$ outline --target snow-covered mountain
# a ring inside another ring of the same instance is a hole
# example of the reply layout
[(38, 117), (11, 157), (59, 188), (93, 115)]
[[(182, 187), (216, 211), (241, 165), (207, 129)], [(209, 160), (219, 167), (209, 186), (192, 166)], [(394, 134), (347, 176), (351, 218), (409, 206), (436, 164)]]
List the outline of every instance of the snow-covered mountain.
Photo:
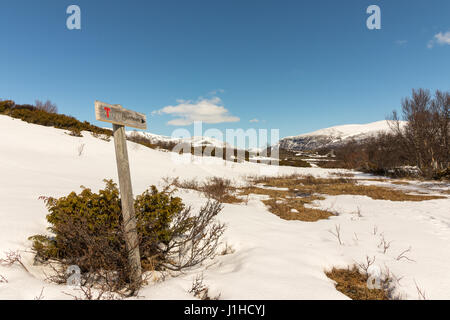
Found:
[(126, 131), (127, 136), (131, 135), (135, 135), (135, 134), (144, 136), (148, 139), (153, 143), (161, 142), (174, 143), (187, 143), (191, 144), (195, 147), (202, 146), (212, 146), (222, 148), (227, 147), (232, 147), (231, 145), (223, 141), (209, 137), (205, 136), (195, 136), (187, 138), (175, 138), (168, 136), (159, 135), (148, 132), (134, 131)]
[[(318, 130), (313, 132), (303, 134), (296, 136), (286, 137), (280, 140), (279, 145), (281, 148), (294, 151), (311, 150), (326, 147), (333, 147), (338, 146), (352, 139), (357, 140), (361, 140), (376, 135), (381, 132), (389, 132), (391, 129), (387, 120), (384, 120), (366, 124), (352, 124), (336, 126)], [(400, 125), (404, 126), (406, 122), (402, 121)]]

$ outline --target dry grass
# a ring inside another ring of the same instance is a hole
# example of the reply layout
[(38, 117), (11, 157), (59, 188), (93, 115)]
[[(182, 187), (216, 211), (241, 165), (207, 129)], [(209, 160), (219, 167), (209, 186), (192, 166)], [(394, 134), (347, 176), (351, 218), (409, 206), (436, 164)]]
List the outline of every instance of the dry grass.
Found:
[(312, 176), (290, 175), (291, 176), (275, 177), (263, 177), (252, 181), (255, 183), (262, 183), (266, 186), (274, 187), (287, 188), (304, 193), (315, 194), (338, 195), (364, 195), (377, 200), (404, 201), (420, 201), (447, 198), (442, 196), (426, 195), (415, 195), (409, 194), (404, 191), (386, 187), (367, 185), (359, 185), (355, 179), (338, 178), (336, 179), (316, 178)]
[(364, 195), (376, 199), (396, 201), (421, 201), (425, 200), (445, 198), (441, 196), (419, 195), (414, 195), (408, 194), (403, 191), (385, 187), (375, 186), (358, 185), (356, 179), (348, 179), (348, 175), (339, 175), (338, 178), (316, 178), (312, 176), (307, 176), (295, 174), (286, 176), (272, 177), (253, 177), (249, 179), (249, 187), (241, 188), (239, 195), (247, 195), (254, 194), (267, 196), (270, 198), (262, 202), (269, 207), (269, 211), (283, 219), (288, 220), (298, 220), (312, 222), (323, 219), (327, 219), (335, 214), (331, 212), (305, 206), (317, 200), (324, 200), (323, 195)]
[(204, 193), (209, 199), (213, 199), (218, 201), (222, 203), (240, 203), (244, 201), (236, 197), (235, 194), (237, 188), (233, 186), (231, 180), (218, 177), (212, 177), (200, 184), (196, 179), (181, 181), (177, 178), (173, 179), (170, 183), (176, 187), (179, 188), (194, 190)]
[(271, 212), (283, 219), (288, 220), (297, 220), (309, 222), (314, 222), (323, 219), (327, 219), (334, 214), (333, 213), (323, 210), (313, 208), (305, 207), (305, 204), (309, 204), (316, 200), (321, 200), (325, 198), (318, 196), (314, 196), (310, 194), (302, 194), (299, 198), (299, 192), (292, 190), (277, 190), (262, 188), (254, 186), (241, 189), (241, 195), (247, 195), (252, 194), (265, 195), (270, 197), (270, 199), (261, 201), (268, 206), (270, 212)]
[(355, 175), (352, 173), (336, 172), (330, 174), (333, 176), (335, 176), (341, 178), (353, 178)]
[[(336, 283), (336, 289), (344, 294), (354, 300), (390, 300), (389, 290), (385, 289), (368, 289), (367, 284), (368, 276), (361, 273), (355, 265), (350, 268), (344, 269), (340, 269), (334, 268), (330, 271), (325, 272), (328, 278), (333, 279)], [(384, 280), (383, 285), (389, 284), (390, 280), (391, 279)]]
[(398, 181), (393, 181), (390, 183), (397, 185), (410, 185), (410, 182), (400, 180)]

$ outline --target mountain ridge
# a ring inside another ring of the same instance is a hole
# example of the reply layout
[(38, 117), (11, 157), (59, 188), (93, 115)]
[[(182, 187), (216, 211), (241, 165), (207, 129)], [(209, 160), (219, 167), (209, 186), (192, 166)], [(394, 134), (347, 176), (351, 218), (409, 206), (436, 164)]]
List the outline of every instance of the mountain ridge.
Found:
[[(341, 125), (320, 129), (315, 131), (294, 136), (285, 137), (280, 140), (277, 146), (286, 150), (299, 151), (318, 149), (328, 147), (336, 147), (345, 143), (352, 139), (357, 140), (362, 140), (371, 136), (375, 136), (382, 132), (389, 132), (392, 130), (389, 124), (393, 124), (392, 120), (383, 120), (364, 124), (349, 124)], [(406, 121), (400, 121), (400, 125), (403, 127), (406, 123)]]

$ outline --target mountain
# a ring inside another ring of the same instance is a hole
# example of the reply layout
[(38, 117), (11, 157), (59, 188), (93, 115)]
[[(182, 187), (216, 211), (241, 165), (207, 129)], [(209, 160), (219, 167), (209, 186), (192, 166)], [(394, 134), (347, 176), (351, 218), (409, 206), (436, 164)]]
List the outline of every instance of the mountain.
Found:
[[(335, 126), (296, 136), (286, 137), (280, 140), (278, 147), (285, 149), (295, 151), (312, 150), (327, 147), (335, 147), (343, 144), (353, 139), (356, 140), (361, 140), (378, 134), (381, 132), (388, 132), (391, 130), (389, 125), (388, 120), (384, 120), (365, 124), (352, 124)], [(404, 126), (406, 122), (402, 121), (400, 126)]]
[(148, 139), (153, 143), (161, 142), (174, 143), (187, 143), (191, 144), (195, 147), (202, 146), (210, 146), (222, 148), (229, 147), (233, 147), (225, 142), (220, 140), (205, 136), (195, 136), (187, 138), (174, 138), (167, 136), (160, 135), (147, 132), (133, 131), (126, 131), (127, 136), (135, 134), (143, 136)]

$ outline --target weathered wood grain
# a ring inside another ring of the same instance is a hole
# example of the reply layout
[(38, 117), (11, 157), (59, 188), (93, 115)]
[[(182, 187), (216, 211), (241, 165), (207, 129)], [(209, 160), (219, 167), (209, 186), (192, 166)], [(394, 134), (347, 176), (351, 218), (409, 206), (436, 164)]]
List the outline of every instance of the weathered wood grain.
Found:
[(136, 226), (136, 220), (135, 213), (130, 170), (124, 126), (121, 125), (113, 124), (113, 129), (115, 149), (119, 180), (121, 198), (124, 233), (126, 246), (131, 273), (130, 277), (135, 289), (137, 290), (141, 282), (141, 266), (139, 246), (138, 236)]
[(145, 114), (139, 113), (134, 111), (128, 110), (119, 105), (113, 105), (99, 101), (95, 101), (95, 109), (96, 119), (100, 121), (108, 122), (114, 124), (126, 126), (141, 129), (147, 129), (147, 122)]

